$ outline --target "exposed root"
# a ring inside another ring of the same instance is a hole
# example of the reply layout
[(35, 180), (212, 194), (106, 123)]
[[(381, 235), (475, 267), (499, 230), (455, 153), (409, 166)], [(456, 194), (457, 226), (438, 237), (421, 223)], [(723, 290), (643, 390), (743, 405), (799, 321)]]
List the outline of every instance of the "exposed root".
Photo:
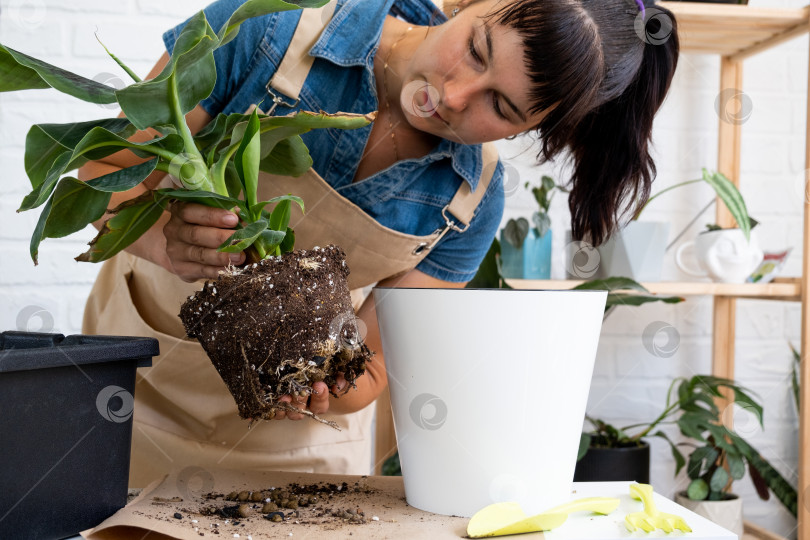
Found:
[(308, 416), (313, 419), (319, 422), (329, 426), (339, 431), (342, 431), (338, 424), (333, 421), (323, 419), (318, 416), (310, 411), (306, 410), (299, 409), (295, 407), (284, 402), (279, 402), (273, 406), (287, 412), (293, 412), (302, 414)]

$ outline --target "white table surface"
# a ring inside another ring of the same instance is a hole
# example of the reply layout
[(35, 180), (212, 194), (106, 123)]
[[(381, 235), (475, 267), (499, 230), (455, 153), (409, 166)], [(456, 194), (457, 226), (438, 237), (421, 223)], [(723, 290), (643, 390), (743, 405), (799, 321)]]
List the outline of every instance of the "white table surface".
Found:
[[(655, 492), (654, 499), (658, 510), (682, 516), (694, 532), (686, 533), (678, 531), (667, 533), (660, 529), (647, 533), (641, 530), (630, 533), (625, 526), (624, 518), (626, 514), (643, 510), (642, 502), (632, 499), (629, 494), (629, 482), (590, 482), (574, 483), (572, 499), (587, 497), (616, 497), (620, 499), (620, 506), (608, 516), (602, 516), (583, 512), (572, 514), (561, 528), (539, 534), (528, 534), (513, 537), (522, 540), (535, 537), (550, 540), (586, 540), (632, 538), (680, 538), (696, 540), (737, 540), (738, 536)], [(82, 536), (75, 536), (64, 540), (82, 540)]]

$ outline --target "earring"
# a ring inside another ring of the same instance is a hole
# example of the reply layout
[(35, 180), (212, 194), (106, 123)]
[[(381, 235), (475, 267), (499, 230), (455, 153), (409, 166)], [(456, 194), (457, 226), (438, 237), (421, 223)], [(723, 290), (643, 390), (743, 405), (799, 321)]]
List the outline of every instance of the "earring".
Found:
[(452, 11), (451, 13), (451, 17), (455, 17), (456, 15), (460, 10), (460, 8), (459, 7), (455, 7)]

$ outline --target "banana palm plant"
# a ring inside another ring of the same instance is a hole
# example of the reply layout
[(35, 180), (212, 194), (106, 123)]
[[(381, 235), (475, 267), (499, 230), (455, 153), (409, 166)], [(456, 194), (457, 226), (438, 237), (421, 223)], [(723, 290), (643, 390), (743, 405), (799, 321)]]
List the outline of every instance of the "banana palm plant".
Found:
[[(300, 135), (314, 128), (357, 128), (369, 125), (374, 115), (299, 112), (290, 116), (273, 117), (258, 113), (218, 115), (205, 129), (193, 136), (184, 117), (213, 91), (216, 78), (214, 51), (232, 40), (245, 20), (277, 11), (321, 7), (329, 0), (297, 0), (294, 4), (278, 0), (247, 0), (216, 33), (200, 10), (181, 31), (168, 64), (156, 78), (144, 82), (113, 55), (109, 55), (133, 78), (133, 83), (119, 90), (62, 69), (0, 44), (0, 92), (52, 88), (87, 102), (104, 105), (118, 103), (126, 118), (107, 118), (74, 123), (34, 125), (27, 134), (24, 160), (32, 191), (24, 198), (18, 212), (43, 207), (30, 243), (30, 255), (37, 264), (40, 243), (46, 238), (65, 237), (110, 214), (88, 251), (76, 257), (79, 261), (99, 262), (108, 259), (138, 239), (157, 221), (171, 200), (179, 200), (238, 210), (242, 224), (219, 249), (232, 252), (248, 249), (256, 260), (293, 250), (295, 234), (289, 226), (291, 204), (305, 205), (299, 197), (288, 195), (264, 201), (256, 200), (259, 171), (298, 177), (311, 167), (312, 160)], [(101, 159), (125, 148), (146, 161), (86, 182), (65, 175), (89, 161)], [(155, 170), (169, 173), (176, 181), (176, 188), (151, 190), (108, 211), (113, 192), (128, 191), (142, 182)], [(151, 130), (158, 135), (143, 143), (127, 140), (138, 130)]]

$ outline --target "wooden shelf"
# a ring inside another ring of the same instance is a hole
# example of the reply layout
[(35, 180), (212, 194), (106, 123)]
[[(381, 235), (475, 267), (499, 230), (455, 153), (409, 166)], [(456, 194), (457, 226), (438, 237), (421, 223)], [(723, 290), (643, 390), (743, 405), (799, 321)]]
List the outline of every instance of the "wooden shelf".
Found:
[[(689, 296), (707, 295), (712, 296), (727, 296), (741, 298), (768, 299), (775, 300), (801, 301), (801, 286), (798, 278), (780, 278), (770, 283), (762, 284), (747, 283), (743, 284), (737, 284), (706, 282), (656, 282), (642, 283), (651, 293), (668, 295)], [(517, 289), (536, 289), (559, 290), (570, 289), (582, 283), (582, 280), (536, 280), (506, 279), (507, 284)]]
[(768, 8), (737, 5), (663, 1), (657, 4), (672, 11), (678, 23), (681, 52), (692, 53), (718, 54), (738, 61), (805, 33), (810, 29), (810, 6), (802, 8)]

